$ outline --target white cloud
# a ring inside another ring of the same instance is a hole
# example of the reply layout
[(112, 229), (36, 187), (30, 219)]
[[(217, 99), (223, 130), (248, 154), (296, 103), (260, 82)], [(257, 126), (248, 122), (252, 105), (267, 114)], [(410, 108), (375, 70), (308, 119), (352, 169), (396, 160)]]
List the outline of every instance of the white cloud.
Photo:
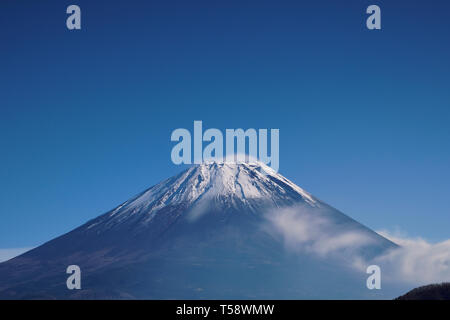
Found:
[(15, 257), (32, 249), (33, 248), (9, 248), (5, 249), (0, 249), (0, 262), (3, 262), (11, 259)]
[(322, 213), (317, 209), (313, 210), (309, 209), (304, 206), (297, 206), (288, 208), (280, 209), (266, 213), (266, 218), (270, 223), (264, 227), (274, 235), (280, 236), (288, 248), (297, 251), (303, 251), (313, 253), (322, 256), (339, 253), (339, 254), (346, 253), (351, 254), (364, 247), (371, 244), (374, 240), (368, 234), (354, 228), (350, 228), (346, 229), (339, 225), (339, 221), (334, 221)]
[(324, 214), (320, 210), (310, 209), (303, 205), (269, 212), (265, 215), (268, 222), (264, 228), (272, 234), (282, 240), (288, 249), (297, 252), (305, 252), (328, 257), (337, 257), (343, 259), (348, 266), (356, 269), (360, 272), (364, 272), (369, 264), (376, 264), (381, 267), (384, 280), (395, 283), (413, 286), (450, 281), (450, 239), (437, 243), (431, 243), (421, 238), (409, 238), (397, 232), (393, 234), (386, 231), (377, 232), (400, 246), (396, 249), (392, 249), (368, 261), (364, 256), (366, 249), (376, 240), (369, 234), (357, 228), (342, 228), (338, 218)]
[(381, 264), (386, 273), (393, 281), (404, 282), (417, 285), (444, 282), (450, 281), (450, 239), (437, 243), (431, 243), (421, 238), (409, 238), (402, 235), (395, 234), (385, 231), (380, 231), (378, 233), (400, 245), (399, 249), (393, 250), (375, 260)]

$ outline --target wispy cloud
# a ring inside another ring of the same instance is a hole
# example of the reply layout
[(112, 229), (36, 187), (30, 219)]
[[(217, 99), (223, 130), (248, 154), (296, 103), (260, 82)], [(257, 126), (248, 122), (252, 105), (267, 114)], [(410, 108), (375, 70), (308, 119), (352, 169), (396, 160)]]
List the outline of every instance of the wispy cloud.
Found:
[(264, 227), (271, 233), (281, 237), (288, 248), (292, 250), (310, 252), (321, 256), (325, 256), (338, 253), (341, 254), (345, 252), (351, 254), (360, 249), (373, 243), (375, 239), (364, 232), (355, 228), (346, 228), (317, 209), (312, 210), (304, 206), (296, 206), (287, 208), (274, 210), (266, 214), (266, 219), (270, 223)]
[(398, 249), (391, 251), (384, 255), (377, 258), (376, 261), (388, 272), (385, 272), (393, 281), (404, 282), (417, 285), (450, 281), (450, 239), (437, 243), (433, 243), (421, 238), (410, 238), (386, 231), (379, 231), (378, 233), (400, 245)]
[(15, 257), (32, 249), (33, 248), (27, 247), (29, 248), (12, 248), (0, 249), (0, 262), (3, 262), (11, 259)]
[(381, 267), (384, 279), (393, 283), (405, 284), (413, 286), (450, 281), (450, 239), (437, 243), (432, 243), (421, 238), (409, 238), (398, 233), (391, 233), (383, 230), (377, 233), (400, 246), (387, 250), (368, 260), (365, 253), (370, 252), (370, 246), (377, 241), (371, 234), (357, 228), (343, 228), (337, 219), (331, 215), (325, 215), (315, 209), (310, 209), (305, 206), (298, 206), (269, 212), (266, 216), (268, 223), (265, 228), (283, 241), (287, 249), (297, 252), (306, 252), (322, 256), (343, 258), (346, 265), (364, 273), (368, 265), (376, 264)]

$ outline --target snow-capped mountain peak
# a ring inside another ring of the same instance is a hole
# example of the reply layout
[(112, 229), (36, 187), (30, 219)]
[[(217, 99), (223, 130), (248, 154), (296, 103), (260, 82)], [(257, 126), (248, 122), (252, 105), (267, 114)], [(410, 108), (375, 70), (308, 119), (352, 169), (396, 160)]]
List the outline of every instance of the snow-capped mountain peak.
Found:
[[(366, 292), (363, 282), (342, 264), (350, 252), (367, 260), (395, 247), (393, 243), (311, 195), (281, 175), (259, 162), (243, 163), (225, 163), (209, 162), (194, 166), (152, 187), (114, 209), (57, 238), (19, 257), (0, 265), (0, 297), (62, 298), (66, 297), (105, 298), (112, 297), (161, 298), (211, 298), (226, 297), (297, 298), (303, 296), (311, 298), (318, 292), (333, 297), (329, 291), (330, 283), (336, 280), (336, 271), (353, 283), (352, 288)], [(79, 293), (66, 290), (65, 279), (61, 278), (66, 267), (74, 264), (81, 266), (88, 287)], [(55, 286), (55, 279), (65, 280)], [(205, 288), (204, 292), (199, 292), (195, 288)], [(330, 250), (337, 251), (328, 258)], [(111, 279), (120, 279), (116, 284)], [(340, 283), (337, 290), (341, 291)]]
[(256, 211), (261, 207), (272, 206), (276, 207), (299, 202), (314, 207), (319, 206), (318, 200), (289, 180), (276, 172), (262, 162), (236, 163), (210, 161), (199, 165), (195, 165), (175, 176), (163, 181), (117, 207), (102, 217), (101, 223), (95, 219), (87, 228), (93, 228), (99, 224), (111, 226), (121, 224), (130, 218), (139, 219), (141, 223), (149, 223), (161, 209), (169, 207), (178, 207), (189, 208), (206, 203), (214, 203), (222, 208), (227, 207), (236, 207), (243, 205)]

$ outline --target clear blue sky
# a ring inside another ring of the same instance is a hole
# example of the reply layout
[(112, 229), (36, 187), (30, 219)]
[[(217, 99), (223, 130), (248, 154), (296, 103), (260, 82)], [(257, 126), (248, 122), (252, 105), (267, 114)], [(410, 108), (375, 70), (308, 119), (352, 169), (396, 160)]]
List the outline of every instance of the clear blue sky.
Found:
[[(202, 120), (205, 128), (280, 128), (280, 173), (323, 200), (375, 230), (400, 228), (413, 236), (422, 236), (433, 241), (449, 238), (450, 214), (450, 82), (449, 1), (284, 1), (218, 1), (214, 0), (114, 1), (23, 1), (1, 0), (0, 9), (0, 248), (15, 248), (39, 245), (105, 212), (146, 188), (181, 171), (170, 160), (170, 133), (177, 128), (192, 128), (193, 120)], [(365, 7), (377, 3), (382, 9), (382, 31), (368, 31), (365, 26)], [(77, 3), (82, 9), (82, 31), (68, 31), (65, 26), (66, 6)]]

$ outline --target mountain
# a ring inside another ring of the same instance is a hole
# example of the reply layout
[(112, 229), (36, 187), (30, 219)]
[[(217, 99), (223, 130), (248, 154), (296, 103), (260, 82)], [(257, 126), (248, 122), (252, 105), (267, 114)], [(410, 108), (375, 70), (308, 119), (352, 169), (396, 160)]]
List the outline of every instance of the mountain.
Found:
[(397, 298), (396, 300), (450, 300), (450, 283), (442, 283), (440, 284), (433, 284), (416, 288)]
[[(152, 187), (114, 209), (59, 237), (18, 257), (0, 264), (0, 299), (257, 299), (322, 299), (375, 298), (381, 295), (367, 289), (365, 269), (356, 270), (348, 258), (356, 252), (365, 261), (396, 247), (396, 245), (313, 196), (262, 163), (220, 163), (212, 162), (195, 166)], [(68, 290), (66, 286), (66, 268), (70, 265), (77, 265), (81, 268), (82, 290)]]

